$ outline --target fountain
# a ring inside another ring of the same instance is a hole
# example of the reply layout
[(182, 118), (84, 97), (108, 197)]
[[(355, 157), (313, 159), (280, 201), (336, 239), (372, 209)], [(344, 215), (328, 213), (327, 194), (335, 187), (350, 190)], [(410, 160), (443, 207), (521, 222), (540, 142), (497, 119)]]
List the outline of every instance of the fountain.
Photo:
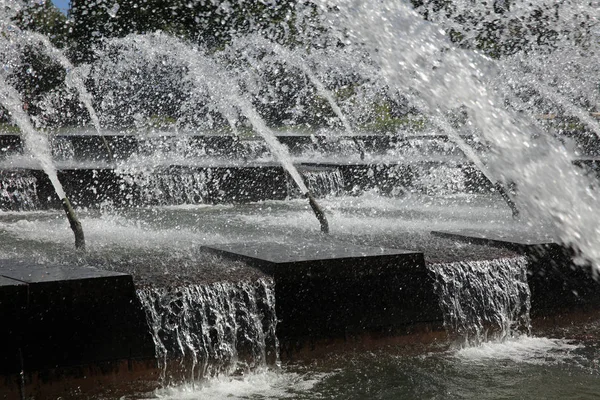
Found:
[[(0, 2), (1, 32), (0, 109), (0, 187), (6, 206), (0, 216), (0, 312), (8, 323), (0, 331), (0, 370), (5, 378), (0, 393), (8, 398), (147, 397), (170, 398), (388, 398), (482, 396), (546, 397), (597, 390), (600, 287), (595, 279), (600, 262), (597, 199), (598, 104), (597, 63), (598, 32), (596, 7), (569, 1), (532, 6), (520, 1), (479, 3), (455, 0), (452, 7), (433, 1), (382, 1), (331, 0), (298, 4), (257, 2), (242, 11), (237, 3), (174, 2), (168, 14), (148, 3), (72, 1), (70, 42), (59, 50), (37, 25), (12, 25), (30, 7), (49, 7), (44, 3)], [(60, 208), (67, 214), (80, 253), (71, 250)], [(53, 82), (39, 93), (30, 88), (35, 79)]]

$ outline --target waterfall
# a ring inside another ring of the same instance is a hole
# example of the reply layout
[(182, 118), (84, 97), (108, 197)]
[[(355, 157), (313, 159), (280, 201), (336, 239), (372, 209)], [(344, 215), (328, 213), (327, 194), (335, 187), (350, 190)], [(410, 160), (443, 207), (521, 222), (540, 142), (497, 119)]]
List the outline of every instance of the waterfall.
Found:
[(342, 173), (337, 169), (323, 168), (325, 169), (320, 169), (301, 171), (306, 183), (311, 193), (318, 197), (333, 196), (338, 196), (343, 194), (345, 185)]
[(156, 354), (162, 373), (161, 379), (166, 383), (183, 379), (193, 381), (203, 378), (264, 367), (278, 361), (278, 343), (275, 333), (276, 324), (274, 284), (269, 278), (262, 278), (253, 282), (218, 282), (204, 285), (200, 284), (174, 288), (154, 288), (138, 289), (137, 294), (145, 310), (151, 333), (155, 344)]
[(36, 210), (39, 205), (39, 200), (37, 194), (37, 179), (25, 173), (0, 173), (0, 209), (5, 210), (16, 210), (23, 211)]
[(210, 191), (209, 185), (213, 178), (210, 170), (204, 171), (195, 171), (169, 170), (158, 172), (157, 171), (136, 173), (124, 173), (122, 176), (126, 177), (127, 181), (139, 187), (140, 193), (140, 198), (143, 204), (154, 205), (171, 205), (194, 204), (203, 204), (208, 196)]
[(447, 329), (464, 340), (466, 345), (476, 345), (491, 339), (504, 339), (518, 335), (523, 331), (528, 332), (530, 327), (530, 315), (529, 317), (531, 295), (527, 280), (527, 258), (520, 256), (519, 257), (488, 260), (430, 264), (429, 268), (435, 276), (436, 289), (439, 294), (439, 300), (444, 316), (444, 323)]

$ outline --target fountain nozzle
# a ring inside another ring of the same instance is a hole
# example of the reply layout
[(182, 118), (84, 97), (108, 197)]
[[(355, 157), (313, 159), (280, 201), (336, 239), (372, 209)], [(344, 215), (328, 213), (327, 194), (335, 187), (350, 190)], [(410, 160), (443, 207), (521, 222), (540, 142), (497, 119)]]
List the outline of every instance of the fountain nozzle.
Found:
[(65, 211), (71, 227), (75, 236), (75, 245), (76, 249), (85, 250), (85, 239), (84, 234), (81, 223), (77, 217), (73, 208), (70, 202), (67, 197), (63, 197), (62, 202), (63, 208)]
[(321, 226), (321, 232), (326, 233), (324, 234), (329, 234), (329, 225), (324, 212), (311, 193), (309, 191), (304, 194), (309, 201), (309, 203), (319, 222)]
[(498, 180), (494, 185), (495, 190), (499, 192), (502, 197), (510, 208), (514, 219), (518, 219), (519, 215), (519, 210), (516, 205), (515, 201), (514, 201), (509, 193), (509, 190), (503, 185)]

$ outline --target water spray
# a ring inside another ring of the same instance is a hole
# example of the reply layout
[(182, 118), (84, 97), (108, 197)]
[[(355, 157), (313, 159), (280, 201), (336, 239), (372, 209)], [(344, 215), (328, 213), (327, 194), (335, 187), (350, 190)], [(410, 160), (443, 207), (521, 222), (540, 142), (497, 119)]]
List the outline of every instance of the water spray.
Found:
[[(500, 181), (495, 178), (489, 169), (475, 151), (443, 117), (433, 118), (431, 122), (439, 129), (447, 134), (448, 139), (454, 143), (462, 152), (476, 167), (492, 185), (495, 191), (499, 193), (511, 210), (513, 219), (517, 219), (519, 215), (519, 211), (507, 187)], [(408, 97), (422, 109), (427, 109), (427, 105), (421, 100), (413, 96)]]
[[(326, 100), (342, 124), (346, 133), (351, 139), (359, 153), (361, 161), (364, 160), (366, 153), (364, 144), (359, 141), (348, 120), (337, 103), (332, 92), (326, 88), (322, 81), (315, 74), (300, 54), (300, 56), (284, 48), (279, 44), (270, 42), (264, 39), (255, 39), (253, 40), (260, 43), (267, 48), (269, 48), (285, 62), (300, 69), (317, 90), (318, 94)], [(256, 65), (257, 61), (247, 53), (243, 55), (252, 65)]]
[(58, 62), (62, 66), (66, 73), (65, 84), (70, 88), (74, 88), (78, 93), (80, 99), (88, 112), (92, 123), (97, 133), (100, 137), (107, 154), (109, 162), (113, 161), (114, 157), (109, 144), (104, 135), (102, 135), (100, 121), (98, 115), (93, 106), (93, 100), (91, 95), (85, 86), (85, 82), (80, 70), (75, 67), (62, 51), (54, 46), (47, 37), (38, 33), (26, 31), (23, 34), (32, 39), (37, 41), (43, 45), (44, 49), (49, 56)]

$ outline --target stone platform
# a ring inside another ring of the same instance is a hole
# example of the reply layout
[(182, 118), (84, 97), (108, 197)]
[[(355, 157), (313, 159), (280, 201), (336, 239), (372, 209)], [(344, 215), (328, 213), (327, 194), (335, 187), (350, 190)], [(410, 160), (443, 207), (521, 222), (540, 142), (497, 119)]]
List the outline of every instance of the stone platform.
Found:
[[(359, 245), (322, 236), (316, 239), (300, 239), (295, 243), (251, 242), (211, 245), (203, 248), (222, 257), (201, 251), (218, 263), (224, 263), (223, 257), (240, 261), (272, 277), (275, 284), (275, 300), (278, 323), (277, 330), (282, 360), (296, 359), (300, 354), (312, 359), (323, 350), (373, 344), (444, 340), (443, 317), (435, 282), (426, 265), (423, 252)], [(25, 371), (26, 395), (38, 398), (56, 398), (62, 395), (60, 386), (87, 385), (93, 389), (99, 382), (137, 380), (152, 384), (159, 382), (155, 350), (143, 310), (136, 296), (133, 279), (130, 275), (89, 268), (43, 265), (12, 261), (0, 261), (0, 314), (5, 322), (0, 325), (0, 377), (0, 399), (5, 388), (11, 391), (3, 398), (20, 399), (20, 370)], [(538, 253), (525, 252), (530, 261), (529, 283), (532, 293), (532, 316), (546, 319), (563, 310), (600, 309), (600, 290), (595, 282), (574, 268), (568, 253)], [(442, 232), (458, 240), (494, 240), (486, 245), (503, 246), (518, 245), (519, 249), (551, 248), (554, 244), (517, 235), (513, 237), (476, 231)]]
[[(283, 200), (298, 195), (295, 186), (282, 166), (272, 162), (236, 162), (208, 164), (204, 162), (199, 165), (167, 165), (155, 168), (146, 174), (126, 173), (105, 164), (76, 167), (58, 165), (58, 176), (72, 204), (76, 207), (96, 207), (107, 202), (119, 207), (191, 204), (235, 204), (271, 200)], [(338, 193), (358, 194), (363, 191), (376, 190), (380, 193), (394, 196), (401, 194), (410, 189), (422, 190), (414, 186), (420, 173), (413, 166), (400, 163), (387, 163), (355, 162), (351, 163), (303, 163), (295, 165), (304, 177), (307, 185), (311, 185), (307, 174), (322, 173), (336, 176), (335, 188), (326, 188)], [(34, 169), (10, 169), (2, 170), (0, 165), (0, 171), (6, 171), (22, 178), (33, 179), (40, 209), (61, 208), (50, 181), (43, 171)], [(464, 173), (468, 187), (476, 188), (480, 193), (492, 188), (482, 175), (466, 164), (460, 167)], [(329, 194), (325, 189), (313, 188), (314, 193), (325, 190)]]
[(220, 255), (247, 263), (274, 277), (276, 292), (276, 312), (280, 322), (277, 328), (283, 351), (289, 346), (301, 345), (294, 341), (313, 340), (324, 338), (342, 337), (362, 332), (393, 332), (420, 323), (441, 322), (442, 316), (437, 301), (433, 283), (424, 263), (423, 253), (411, 251), (362, 246), (330, 240), (325, 237), (318, 241), (304, 241), (294, 244), (264, 243), (235, 243), (210, 246), (205, 248)]
[(154, 347), (149, 334), (144, 334), (147, 330), (144, 313), (136, 302), (132, 276), (90, 268), (57, 266), (2, 260), (0, 264), (0, 313), (3, 321), (0, 327), (0, 375), (18, 374), (22, 370), (27, 374), (57, 367), (67, 367), (118, 360), (154, 357)]
[(546, 232), (530, 232), (526, 231), (504, 232), (493, 231), (471, 230), (460, 230), (458, 231), (431, 231), (434, 235), (477, 244), (510, 248), (514, 250), (525, 250), (528, 248), (554, 246), (559, 242), (553, 235)]
[[(114, 131), (102, 130), (104, 134), (100, 135), (93, 128), (53, 134), (51, 140), (58, 156), (68, 156), (75, 160), (110, 160), (106, 147), (107, 143), (112, 157), (118, 160), (125, 160), (134, 155), (147, 155), (156, 150), (168, 152), (173, 149), (178, 149), (189, 154), (200, 154), (237, 159), (250, 155), (261, 156), (270, 152), (259, 135), (241, 138), (225, 133), (178, 132), (172, 131), (140, 132)], [(362, 133), (358, 135), (349, 135), (344, 132), (329, 134), (317, 133), (285, 132), (275, 131), (274, 133), (280, 142), (287, 146), (291, 154), (297, 155), (309, 151), (318, 151), (322, 153), (338, 153), (342, 150), (358, 152), (357, 145), (370, 154), (384, 154), (390, 150), (423, 148), (425, 153), (445, 153), (453, 149), (457, 151), (446, 135), (436, 134), (393, 135), (372, 133)], [(21, 153), (23, 149), (23, 142), (18, 134), (0, 132), (0, 156)], [(472, 147), (481, 147), (479, 143), (471, 140), (470, 136), (463, 137)]]

